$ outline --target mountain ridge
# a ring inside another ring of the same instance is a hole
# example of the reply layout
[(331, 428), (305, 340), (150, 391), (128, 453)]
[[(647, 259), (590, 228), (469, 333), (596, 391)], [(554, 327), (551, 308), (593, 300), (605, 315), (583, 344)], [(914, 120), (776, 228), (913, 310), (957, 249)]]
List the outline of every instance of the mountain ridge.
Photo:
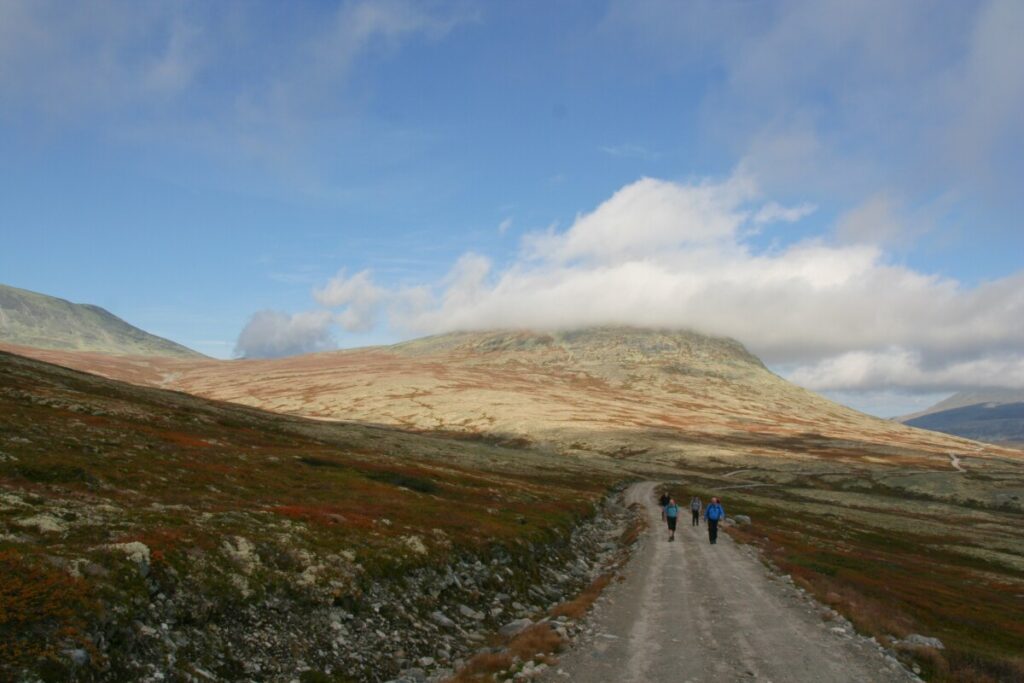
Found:
[(91, 304), (77, 304), (64, 299), (7, 285), (0, 284), (0, 341), (16, 346), (72, 351), (92, 351), (117, 355), (158, 356), (181, 358), (204, 358), (202, 354), (170, 340), (151, 334), (132, 325), (101, 307)]
[(920, 412), (898, 418), (900, 422), (911, 426), (996, 444), (1024, 444), (1024, 391), (1004, 388), (979, 388), (959, 392)]

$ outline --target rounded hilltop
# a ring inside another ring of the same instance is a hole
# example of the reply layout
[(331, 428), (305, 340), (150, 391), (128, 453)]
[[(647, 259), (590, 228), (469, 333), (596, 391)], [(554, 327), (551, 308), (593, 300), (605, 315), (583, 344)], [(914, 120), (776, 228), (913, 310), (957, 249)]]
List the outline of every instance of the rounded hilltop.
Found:
[(551, 331), (520, 329), (454, 332), (417, 339), (388, 347), (389, 351), (411, 356), (454, 354), (463, 355), (480, 355), (492, 360), (494, 355), (505, 353), (512, 355), (546, 355), (583, 364), (658, 365), (671, 372), (710, 366), (765, 369), (763, 363), (739, 342), (731, 338), (713, 336), (690, 330), (620, 326), (595, 326), (585, 328)]

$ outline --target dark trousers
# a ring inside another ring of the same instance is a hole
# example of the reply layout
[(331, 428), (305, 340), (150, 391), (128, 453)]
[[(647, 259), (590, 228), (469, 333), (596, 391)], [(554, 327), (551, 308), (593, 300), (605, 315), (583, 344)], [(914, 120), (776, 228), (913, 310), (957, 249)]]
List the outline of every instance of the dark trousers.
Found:
[(695, 526), (699, 525), (699, 522), (700, 512), (696, 510), (692, 510), (692, 525)]
[(717, 542), (718, 528), (718, 520), (707, 520), (707, 523), (709, 535), (709, 539), (711, 544), (715, 544)]

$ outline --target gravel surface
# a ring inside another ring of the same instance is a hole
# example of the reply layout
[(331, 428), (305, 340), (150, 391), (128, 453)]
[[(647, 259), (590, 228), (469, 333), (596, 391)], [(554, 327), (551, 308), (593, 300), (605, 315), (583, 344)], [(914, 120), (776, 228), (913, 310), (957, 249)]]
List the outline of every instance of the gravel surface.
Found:
[(583, 634), (557, 666), (544, 674), (543, 680), (606, 681), (765, 681), (807, 683), (855, 681), (913, 681), (920, 680), (872, 640), (857, 635), (843, 618), (824, 619), (831, 611), (814, 601), (784, 577), (773, 575), (757, 558), (754, 550), (737, 544), (720, 532), (717, 545), (709, 545), (705, 526), (691, 527), (689, 516), (681, 518), (675, 541), (670, 543), (655, 500), (655, 483), (635, 484), (627, 493), (628, 501), (646, 506), (650, 525), (621, 582), (609, 588), (596, 605)]

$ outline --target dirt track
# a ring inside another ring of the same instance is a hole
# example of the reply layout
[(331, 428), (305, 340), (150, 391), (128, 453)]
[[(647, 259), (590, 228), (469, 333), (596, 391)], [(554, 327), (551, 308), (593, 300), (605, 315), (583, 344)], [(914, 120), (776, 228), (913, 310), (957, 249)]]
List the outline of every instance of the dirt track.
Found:
[(847, 628), (822, 619), (822, 609), (785, 581), (771, 575), (749, 550), (738, 546), (723, 533), (715, 546), (709, 544), (705, 526), (691, 527), (688, 510), (680, 522), (675, 542), (670, 543), (654, 497), (654, 483), (635, 484), (627, 493), (627, 500), (645, 505), (650, 525), (635, 556), (625, 572), (625, 580), (608, 589), (590, 617), (591, 633), (581, 638), (545, 679), (602, 682), (680, 681), (763, 681), (808, 683), (918, 680), (870, 642), (850, 633)]

